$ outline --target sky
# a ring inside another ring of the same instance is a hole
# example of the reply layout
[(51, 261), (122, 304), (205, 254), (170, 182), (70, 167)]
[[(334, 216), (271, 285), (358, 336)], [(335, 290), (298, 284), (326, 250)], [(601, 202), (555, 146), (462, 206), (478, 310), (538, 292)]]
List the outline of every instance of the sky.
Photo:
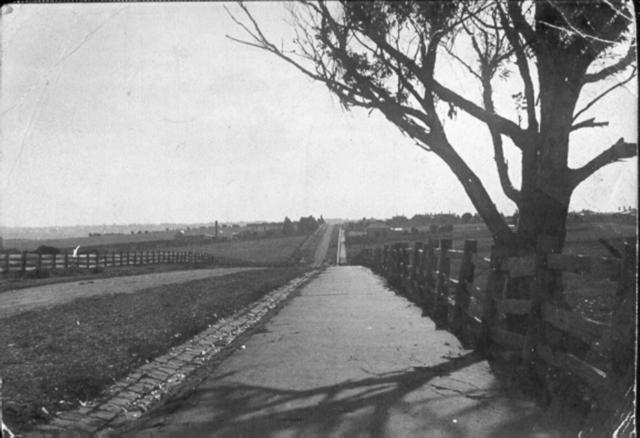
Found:
[[(279, 220), (310, 215), (332, 218), (386, 217), (431, 212), (465, 212), (474, 210), (460, 184), (436, 155), (421, 150), (382, 116), (357, 109), (346, 112), (323, 85), (312, 81), (272, 55), (232, 41), (225, 36), (244, 37), (243, 32), (228, 16), (222, 3), (17, 4), (4, 7), (1, 18), (0, 123), (0, 226), (62, 226), (80, 224), (104, 224)], [(609, 127), (579, 132), (572, 137), (570, 166), (579, 166), (623, 136), (628, 141), (637, 140), (637, 89), (634, 81), (603, 99), (600, 107), (587, 115), (610, 121)], [(574, 210), (616, 211), (620, 206), (637, 206), (637, 163), (635, 159), (607, 166), (582, 184), (575, 192), (570, 207)], [(444, 121), (451, 140), (483, 181), (500, 210), (510, 215), (516, 207), (500, 191), (489, 137), (484, 126), (460, 112), (455, 120)], [(283, 3), (250, 3), (250, 7), (275, 41), (289, 41), (291, 33)], [(456, 65), (444, 64), (442, 74), (449, 85), (474, 97), (480, 90)], [(506, 150), (514, 183), (518, 185), (518, 153), (512, 146)], [(597, 94), (598, 87), (585, 90), (584, 99)]]

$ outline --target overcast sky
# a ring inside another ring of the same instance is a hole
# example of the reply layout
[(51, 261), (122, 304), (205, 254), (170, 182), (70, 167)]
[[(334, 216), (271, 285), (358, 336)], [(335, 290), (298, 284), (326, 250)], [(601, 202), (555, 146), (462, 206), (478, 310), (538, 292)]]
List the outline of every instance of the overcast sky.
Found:
[[(323, 85), (311, 81), (270, 54), (229, 41), (224, 35), (242, 36), (242, 31), (229, 19), (221, 3), (114, 3), (102, 4), (12, 5), (2, 11), (0, 226), (54, 226), (86, 224), (280, 220), (285, 216), (375, 217), (443, 211), (472, 212), (472, 207), (458, 182), (435, 155), (422, 151), (381, 116), (358, 110), (346, 113)], [(609, 120), (610, 127), (572, 135), (571, 166), (581, 165), (623, 135), (628, 142), (637, 139), (637, 89), (630, 85), (605, 98), (599, 111), (588, 114)], [(636, 159), (610, 166), (590, 178), (576, 191), (570, 208), (612, 211), (621, 206), (636, 206)], [(483, 180), (501, 210), (510, 215), (515, 206), (501, 194), (486, 128), (461, 114), (453, 121), (446, 121), (451, 140)], [(282, 3), (249, 4), (276, 40), (290, 36)], [(446, 66), (448, 83), (476, 96), (479, 88), (465, 79), (454, 66)], [(507, 149), (513, 177), (517, 181), (518, 153)]]

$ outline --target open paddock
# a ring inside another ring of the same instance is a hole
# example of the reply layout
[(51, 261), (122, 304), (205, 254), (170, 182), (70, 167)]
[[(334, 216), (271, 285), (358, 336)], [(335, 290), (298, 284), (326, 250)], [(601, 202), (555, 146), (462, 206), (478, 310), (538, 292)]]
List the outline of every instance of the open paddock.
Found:
[(297, 251), (310, 236), (304, 235), (296, 235), (294, 236), (275, 237), (252, 240), (237, 240), (194, 245), (187, 245), (172, 248), (177, 251), (197, 251), (209, 254), (215, 257), (222, 258), (232, 261), (237, 261), (261, 265), (268, 265), (285, 264), (294, 261)]

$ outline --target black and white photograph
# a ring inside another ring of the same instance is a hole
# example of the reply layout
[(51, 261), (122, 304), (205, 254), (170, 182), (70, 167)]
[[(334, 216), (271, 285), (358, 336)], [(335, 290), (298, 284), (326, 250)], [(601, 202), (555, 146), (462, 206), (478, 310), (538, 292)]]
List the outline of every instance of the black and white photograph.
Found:
[(631, 0), (424, 0), (416, 1), (213, 1), (13, 2), (0, 7), (0, 438), (36, 437), (423, 438), (636, 438), (637, 363), (638, 145), (637, 9)]

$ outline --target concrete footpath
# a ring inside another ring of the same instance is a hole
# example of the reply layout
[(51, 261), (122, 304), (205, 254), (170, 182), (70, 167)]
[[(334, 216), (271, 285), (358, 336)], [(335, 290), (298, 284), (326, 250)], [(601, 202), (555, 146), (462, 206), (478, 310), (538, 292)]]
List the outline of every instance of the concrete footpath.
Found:
[(436, 331), (433, 321), (423, 316), (418, 308), (385, 287), (381, 278), (362, 267), (341, 266), (329, 268), (309, 284), (260, 330), (255, 333), (191, 392), (142, 417), (134, 428), (122, 433), (128, 437), (195, 436), (238, 437), (299, 437), (322, 436), (371, 437), (559, 437), (566, 435), (544, 422), (543, 412), (532, 402), (509, 394), (492, 373), (487, 362), (474, 353), (463, 349), (455, 337), (446, 331)]

